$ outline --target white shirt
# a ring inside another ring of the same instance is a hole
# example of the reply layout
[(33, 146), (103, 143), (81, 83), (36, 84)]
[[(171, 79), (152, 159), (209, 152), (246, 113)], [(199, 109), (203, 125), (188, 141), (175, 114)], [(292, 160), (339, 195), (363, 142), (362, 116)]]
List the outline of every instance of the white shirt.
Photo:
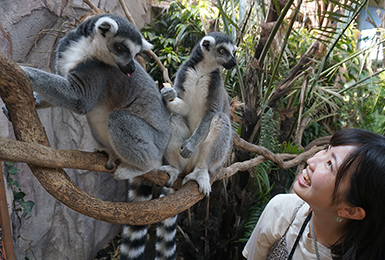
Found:
[[(296, 194), (280, 194), (271, 199), (262, 214), (256, 226), (243, 251), (243, 256), (250, 260), (265, 260), (269, 250), (273, 243), (281, 237), (287, 228), (294, 213), (297, 208), (304, 203)], [(310, 228), (308, 223), (293, 256), (293, 259), (298, 260), (311, 260), (316, 258), (313, 239), (309, 237)], [(305, 203), (299, 210), (295, 218), (286, 235), (287, 246), (288, 251), (290, 252), (303, 223), (309, 213), (309, 205)], [(320, 259), (332, 259), (330, 250), (325, 246), (317, 242)]]

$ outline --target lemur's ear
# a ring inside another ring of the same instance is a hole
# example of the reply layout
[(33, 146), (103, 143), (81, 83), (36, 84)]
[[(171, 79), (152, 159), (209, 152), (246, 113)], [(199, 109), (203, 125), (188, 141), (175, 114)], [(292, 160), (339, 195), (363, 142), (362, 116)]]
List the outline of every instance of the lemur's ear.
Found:
[(114, 36), (118, 30), (118, 24), (112, 19), (108, 17), (103, 17), (99, 19), (98, 20), (95, 25), (95, 33), (100, 33), (103, 37), (107, 37)]
[(206, 49), (208, 51), (210, 50), (210, 46), (215, 44), (215, 39), (211, 36), (207, 36), (203, 37), (203, 38), (201, 42), (201, 47), (202, 49)]
[(152, 49), (153, 47), (153, 45), (144, 39), (142, 37), (142, 46), (141, 51), (147, 51)]

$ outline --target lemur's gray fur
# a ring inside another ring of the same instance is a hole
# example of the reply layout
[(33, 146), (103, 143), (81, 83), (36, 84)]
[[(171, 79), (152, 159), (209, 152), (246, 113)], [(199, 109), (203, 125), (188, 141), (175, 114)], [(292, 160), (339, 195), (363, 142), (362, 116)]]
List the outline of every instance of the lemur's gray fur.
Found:
[(151, 44), (144, 40), (138, 30), (128, 20), (109, 13), (88, 18), (75, 29), (67, 33), (61, 40), (57, 48), (56, 67), (56, 74), (47, 73), (41, 70), (29, 67), (21, 67), (29, 78), (33, 88), (43, 99), (36, 95), (37, 107), (46, 107), (47, 102), (55, 106), (66, 108), (80, 114), (86, 114), (93, 135), (103, 148), (110, 156), (106, 168), (111, 169), (115, 166), (114, 161), (118, 159), (122, 161), (114, 174), (117, 179), (129, 179), (143, 174), (153, 169), (158, 169), (162, 163), (162, 158), (170, 136), (169, 123), (169, 115), (162, 102), (161, 96), (154, 81), (134, 58), (140, 51), (152, 48)]
[(173, 88), (163, 88), (161, 92), (163, 100), (170, 112), (174, 114), (171, 120), (171, 136), (169, 144), (166, 150), (165, 156), (170, 165), (163, 166), (159, 169), (169, 173), (170, 179), (167, 184), (171, 186), (181, 172), (190, 173), (183, 179), (183, 184), (191, 180), (197, 180), (201, 194), (209, 195), (211, 190), (210, 175), (215, 173), (224, 162), (231, 148), (231, 131), (229, 101), (222, 79), (220, 68), (231, 69), (237, 64), (234, 54), (237, 49), (230, 37), (222, 33), (213, 32), (203, 38), (194, 49), (189, 58), (180, 68), (177, 73)]

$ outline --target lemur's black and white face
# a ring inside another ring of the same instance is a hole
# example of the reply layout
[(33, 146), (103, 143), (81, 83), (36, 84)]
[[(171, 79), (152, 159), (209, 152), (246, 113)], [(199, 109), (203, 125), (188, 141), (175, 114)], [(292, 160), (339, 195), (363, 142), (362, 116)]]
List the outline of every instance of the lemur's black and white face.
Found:
[(222, 66), (226, 69), (231, 69), (235, 67), (237, 63), (235, 56), (234, 56), (237, 50), (237, 46), (233, 43), (230, 37), (223, 38), (223, 34), (219, 35), (222, 37), (218, 38), (218, 34), (212, 33), (203, 38), (201, 42), (201, 47), (204, 55), (209, 55), (209, 59), (215, 60), (218, 65)]
[(153, 46), (141, 37), (139, 31), (129, 22), (123, 19), (117, 20), (109, 16), (105, 16), (96, 21), (94, 30), (95, 34), (93, 44), (98, 57), (103, 57), (103, 61), (109, 64), (118, 66), (123, 73), (129, 75), (135, 71), (135, 66), (134, 59), (137, 54), (142, 51), (151, 49)]

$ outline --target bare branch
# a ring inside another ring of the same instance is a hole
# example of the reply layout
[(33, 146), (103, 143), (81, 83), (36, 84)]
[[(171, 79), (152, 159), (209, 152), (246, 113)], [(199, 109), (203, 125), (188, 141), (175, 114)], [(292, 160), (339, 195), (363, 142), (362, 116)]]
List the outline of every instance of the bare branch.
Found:
[[(279, 168), (286, 169), (291, 168), (296, 166), (300, 164), (313, 156), (317, 152), (325, 148), (323, 146), (319, 147), (315, 146), (309, 150), (298, 155), (288, 154), (269, 154), (269, 157), (273, 160), (270, 160), (277, 163), (287, 159), (291, 159), (290, 161), (282, 162), (281, 167)], [(245, 171), (254, 167), (258, 165), (267, 160), (267, 158), (261, 155), (250, 160), (242, 162), (237, 162), (233, 164), (226, 168), (222, 168), (218, 174), (214, 178), (213, 182), (226, 178), (230, 177), (239, 171)], [(257, 147), (254, 151), (259, 151)], [(265, 151), (262, 151), (263, 149), (260, 150), (265, 154)], [(274, 161), (277, 159), (279, 161)]]
[(116, 169), (108, 170), (104, 167), (107, 161), (107, 157), (101, 153), (95, 153), (80, 151), (55, 149), (47, 146), (34, 143), (30, 143), (13, 140), (2, 137), (0, 137), (0, 161), (17, 162), (22, 162), (37, 166), (51, 168), (69, 168), (78, 169), (101, 172), (107, 172), (112, 173)]
[(124, 12), (128, 20), (136, 27), (137, 27), (137, 26), (134, 20), (127, 7), (124, 0), (119, 0), (119, 1)]
[(234, 135), (234, 145), (243, 149), (247, 151), (261, 155), (267, 159), (268, 159), (277, 163), (278, 167), (282, 168), (284, 162), (282, 157), (274, 154), (266, 148), (261, 146), (259, 146), (249, 143), (237, 135)]
[(163, 65), (159, 58), (152, 50), (148, 50), (146, 53), (153, 58), (161, 70), (163, 74), (164, 81), (172, 85), (172, 82), (169, 77), (168, 73), (168, 69), (165, 67)]
[(93, 4), (90, 0), (83, 0), (83, 2), (89, 6), (93, 11), (94, 13), (98, 15), (99, 14), (103, 14), (104, 12)]

